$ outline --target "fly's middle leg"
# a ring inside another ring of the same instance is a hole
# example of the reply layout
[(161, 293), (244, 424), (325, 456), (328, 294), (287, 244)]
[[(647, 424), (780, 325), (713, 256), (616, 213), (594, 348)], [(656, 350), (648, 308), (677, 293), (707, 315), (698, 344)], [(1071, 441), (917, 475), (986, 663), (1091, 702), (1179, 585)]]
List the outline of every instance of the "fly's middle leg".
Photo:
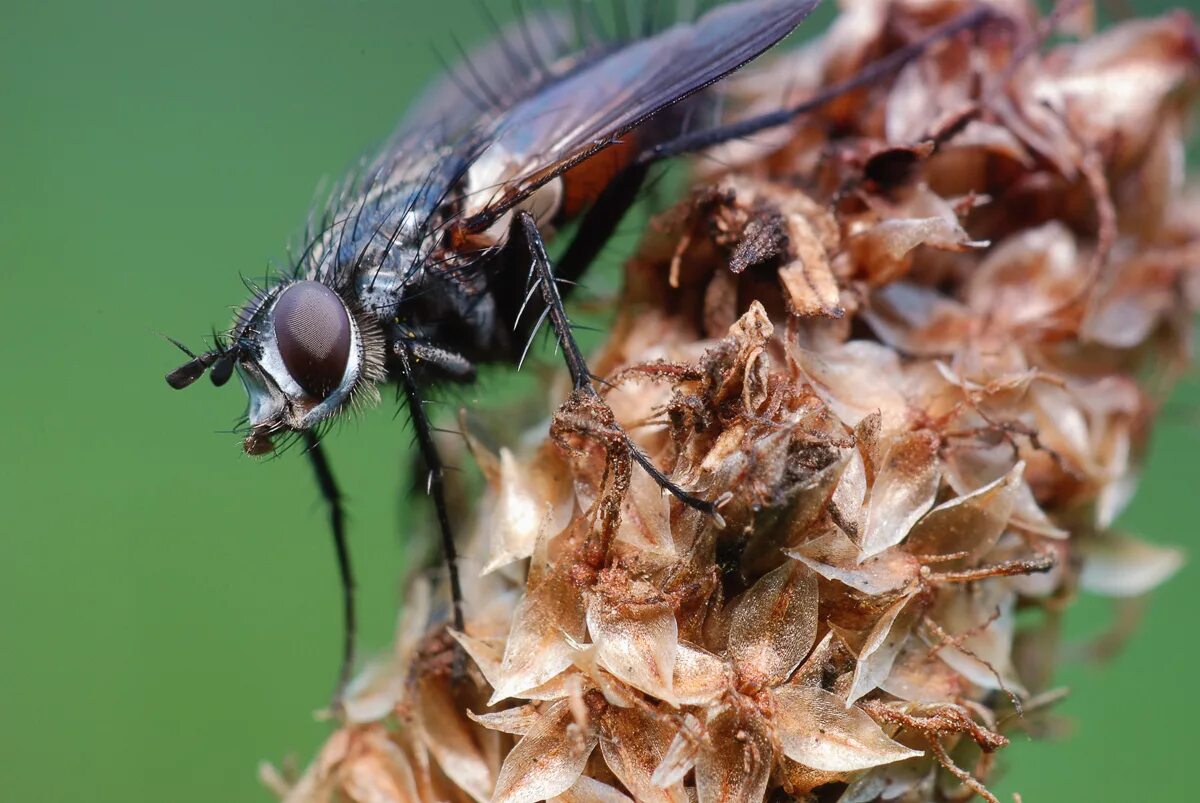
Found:
[[(541, 233), (533, 216), (524, 210), (516, 215), (511, 242), (523, 242), (528, 249), (532, 270), (533, 281), (537, 283), (547, 310), (547, 314), (561, 348), (576, 392), (586, 394), (597, 403), (606, 404), (592, 384), (593, 378), (574, 335)], [(614, 422), (622, 442), (632, 458), (663, 489), (669, 492), (687, 506), (702, 512), (721, 522), (718, 508), (724, 498), (712, 501), (700, 497), (682, 488), (665, 475), (633, 442), (627, 432)]]

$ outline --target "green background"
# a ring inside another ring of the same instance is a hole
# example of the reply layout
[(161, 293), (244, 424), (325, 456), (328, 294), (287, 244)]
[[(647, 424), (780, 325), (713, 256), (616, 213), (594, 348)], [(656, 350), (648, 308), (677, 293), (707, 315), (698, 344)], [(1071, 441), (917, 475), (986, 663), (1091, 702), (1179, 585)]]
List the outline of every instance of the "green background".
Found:
[[(259, 275), (299, 227), (320, 177), (333, 177), (387, 131), (422, 81), (438, 69), (429, 39), (453, 53), (449, 32), (476, 42), (486, 27), (469, 0), (159, 3), (5, 2), (0, 24), (0, 467), (0, 801), (267, 801), (255, 778), (256, 762), (293, 753), (306, 762), (327, 728), (310, 714), (327, 701), (338, 651), (339, 608), (330, 546), (306, 465), (294, 455), (261, 463), (244, 458), (227, 430), (244, 403), (240, 390), (200, 384), (176, 394), (161, 379), (180, 359), (158, 332), (196, 343), (245, 296), (238, 274)], [(1010, 769), (999, 788), (1033, 801), (1195, 800), (1192, 725), (1200, 715), (1195, 617), (1200, 567), (1194, 562), (1153, 598), (1145, 621), (1125, 653), (1108, 665), (1064, 670), (1074, 693), (1063, 709), (1078, 725), (1068, 741), (1017, 745), (1004, 755)], [(409, 436), (387, 403), (339, 432), (331, 452), (350, 494), (367, 646), (379, 649), (389, 638), (403, 557), (396, 544)], [(1193, 545), (1200, 502), (1196, 381), (1181, 390), (1158, 429), (1143, 489), (1123, 523), (1154, 540)], [(1090, 601), (1071, 614), (1073, 632), (1098, 631), (1109, 606)], [(492, 379), (465, 398), (469, 404), (498, 386)], [(1138, 2), (1145, 14), (1161, 5)]]

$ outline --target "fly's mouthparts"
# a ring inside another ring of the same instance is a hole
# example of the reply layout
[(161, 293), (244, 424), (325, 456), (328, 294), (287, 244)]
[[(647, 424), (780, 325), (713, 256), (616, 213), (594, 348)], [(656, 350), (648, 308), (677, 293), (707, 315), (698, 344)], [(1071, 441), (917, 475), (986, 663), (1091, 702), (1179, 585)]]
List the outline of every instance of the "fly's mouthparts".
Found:
[(243, 441), (243, 447), (246, 454), (252, 456), (260, 456), (271, 453), (275, 448), (273, 437), (280, 429), (275, 425), (255, 426)]

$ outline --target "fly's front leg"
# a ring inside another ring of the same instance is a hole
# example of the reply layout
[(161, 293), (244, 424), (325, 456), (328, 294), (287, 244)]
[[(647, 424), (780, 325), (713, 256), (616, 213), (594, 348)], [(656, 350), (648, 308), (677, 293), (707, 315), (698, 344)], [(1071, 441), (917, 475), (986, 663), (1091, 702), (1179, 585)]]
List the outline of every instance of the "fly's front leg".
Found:
[[(606, 404), (592, 385), (592, 376), (574, 335), (552, 269), (543, 238), (532, 215), (523, 210), (516, 214), (513, 234), (519, 236), (528, 247), (534, 280), (539, 285), (548, 316), (563, 353), (571, 377), (574, 390), (587, 395), (599, 404)], [(668, 478), (633, 442), (629, 435), (614, 421), (614, 426), (618, 429), (620, 437), (635, 462), (654, 479), (656, 483), (686, 505), (709, 515), (723, 524), (718, 511), (719, 503), (703, 499), (683, 489)]]
[(353, 667), (356, 639), (356, 615), (354, 581), (345, 528), (345, 518), (342, 496), (323, 448), (317, 436), (310, 430), (304, 432), (307, 455), (313, 468), (320, 492), (328, 507), (339, 571), (343, 609), (343, 654), (334, 697), (334, 708), (340, 709), (342, 696), (349, 681)]
[(402, 342), (395, 348), (402, 367), (401, 381), (416, 434), (419, 448), (428, 472), (426, 486), (428, 494), (432, 497), (436, 511), (441, 539), (442, 554), (449, 576), (454, 626), (457, 631), (464, 632), (463, 598), (458, 566), (458, 558), (444, 492), (444, 467), (433, 436), (433, 427), (425, 410), (419, 387), (416, 381), (413, 366), (416, 356), (409, 345)]

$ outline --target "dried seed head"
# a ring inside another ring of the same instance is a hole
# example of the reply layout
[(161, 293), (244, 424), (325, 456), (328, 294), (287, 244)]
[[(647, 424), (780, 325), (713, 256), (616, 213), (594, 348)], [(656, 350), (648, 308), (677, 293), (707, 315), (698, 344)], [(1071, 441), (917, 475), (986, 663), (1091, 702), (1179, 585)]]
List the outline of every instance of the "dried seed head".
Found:
[[(352, 717), (295, 783), (271, 776), (287, 801), (459, 800), (760, 801), (779, 788), (799, 797), (820, 788), (844, 801), (961, 799), (962, 787), (993, 800), (983, 785), (1012, 713), (1032, 726), (1052, 698), (1053, 642), (1036, 624), (1037, 611), (1080, 590), (1116, 596), (1143, 594), (1176, 570), (1180, 555), (1109, 530), (1131, 493), (1156, 404), (1187, 357), (1192, 314), (1200, 303), (1200, 222), (1195, 199), (1182, 195), (1181, 128), (1200, 78), (1197, 30), (1185, 14), (1135, 22), (1043, 51), (1032, 5), (1005, 1), (983, 27), (940, 43), (902, 69), (763, 139), (722, 148), (721, 165), (690, 198), (652, 223), (629, 270), (618, 322), (595, 367), (615, 417), (675, 482), (714, 498), (728, 493), (723, 526), (663, 495), (610, 436), (594, 403), (576, 396), (557, 414), (547, 441), (526, 451), (474, 452), (489, 483), (466, 552), (484, 573), (468, 581), (467, 632), (452, 634), (472, 661), (465, 679), (446, 670), (444, 623), (432, 618), (423, 585), (407, 608), (396, 658), (361, 679), (348, 704)], [(851, 4), (820, 42), (735, 78), (728, 105), (747, 115), (831, 85), (970, 6), (968, 2)], [(1018, 632), (1016, 606), (1033, 612)]]

